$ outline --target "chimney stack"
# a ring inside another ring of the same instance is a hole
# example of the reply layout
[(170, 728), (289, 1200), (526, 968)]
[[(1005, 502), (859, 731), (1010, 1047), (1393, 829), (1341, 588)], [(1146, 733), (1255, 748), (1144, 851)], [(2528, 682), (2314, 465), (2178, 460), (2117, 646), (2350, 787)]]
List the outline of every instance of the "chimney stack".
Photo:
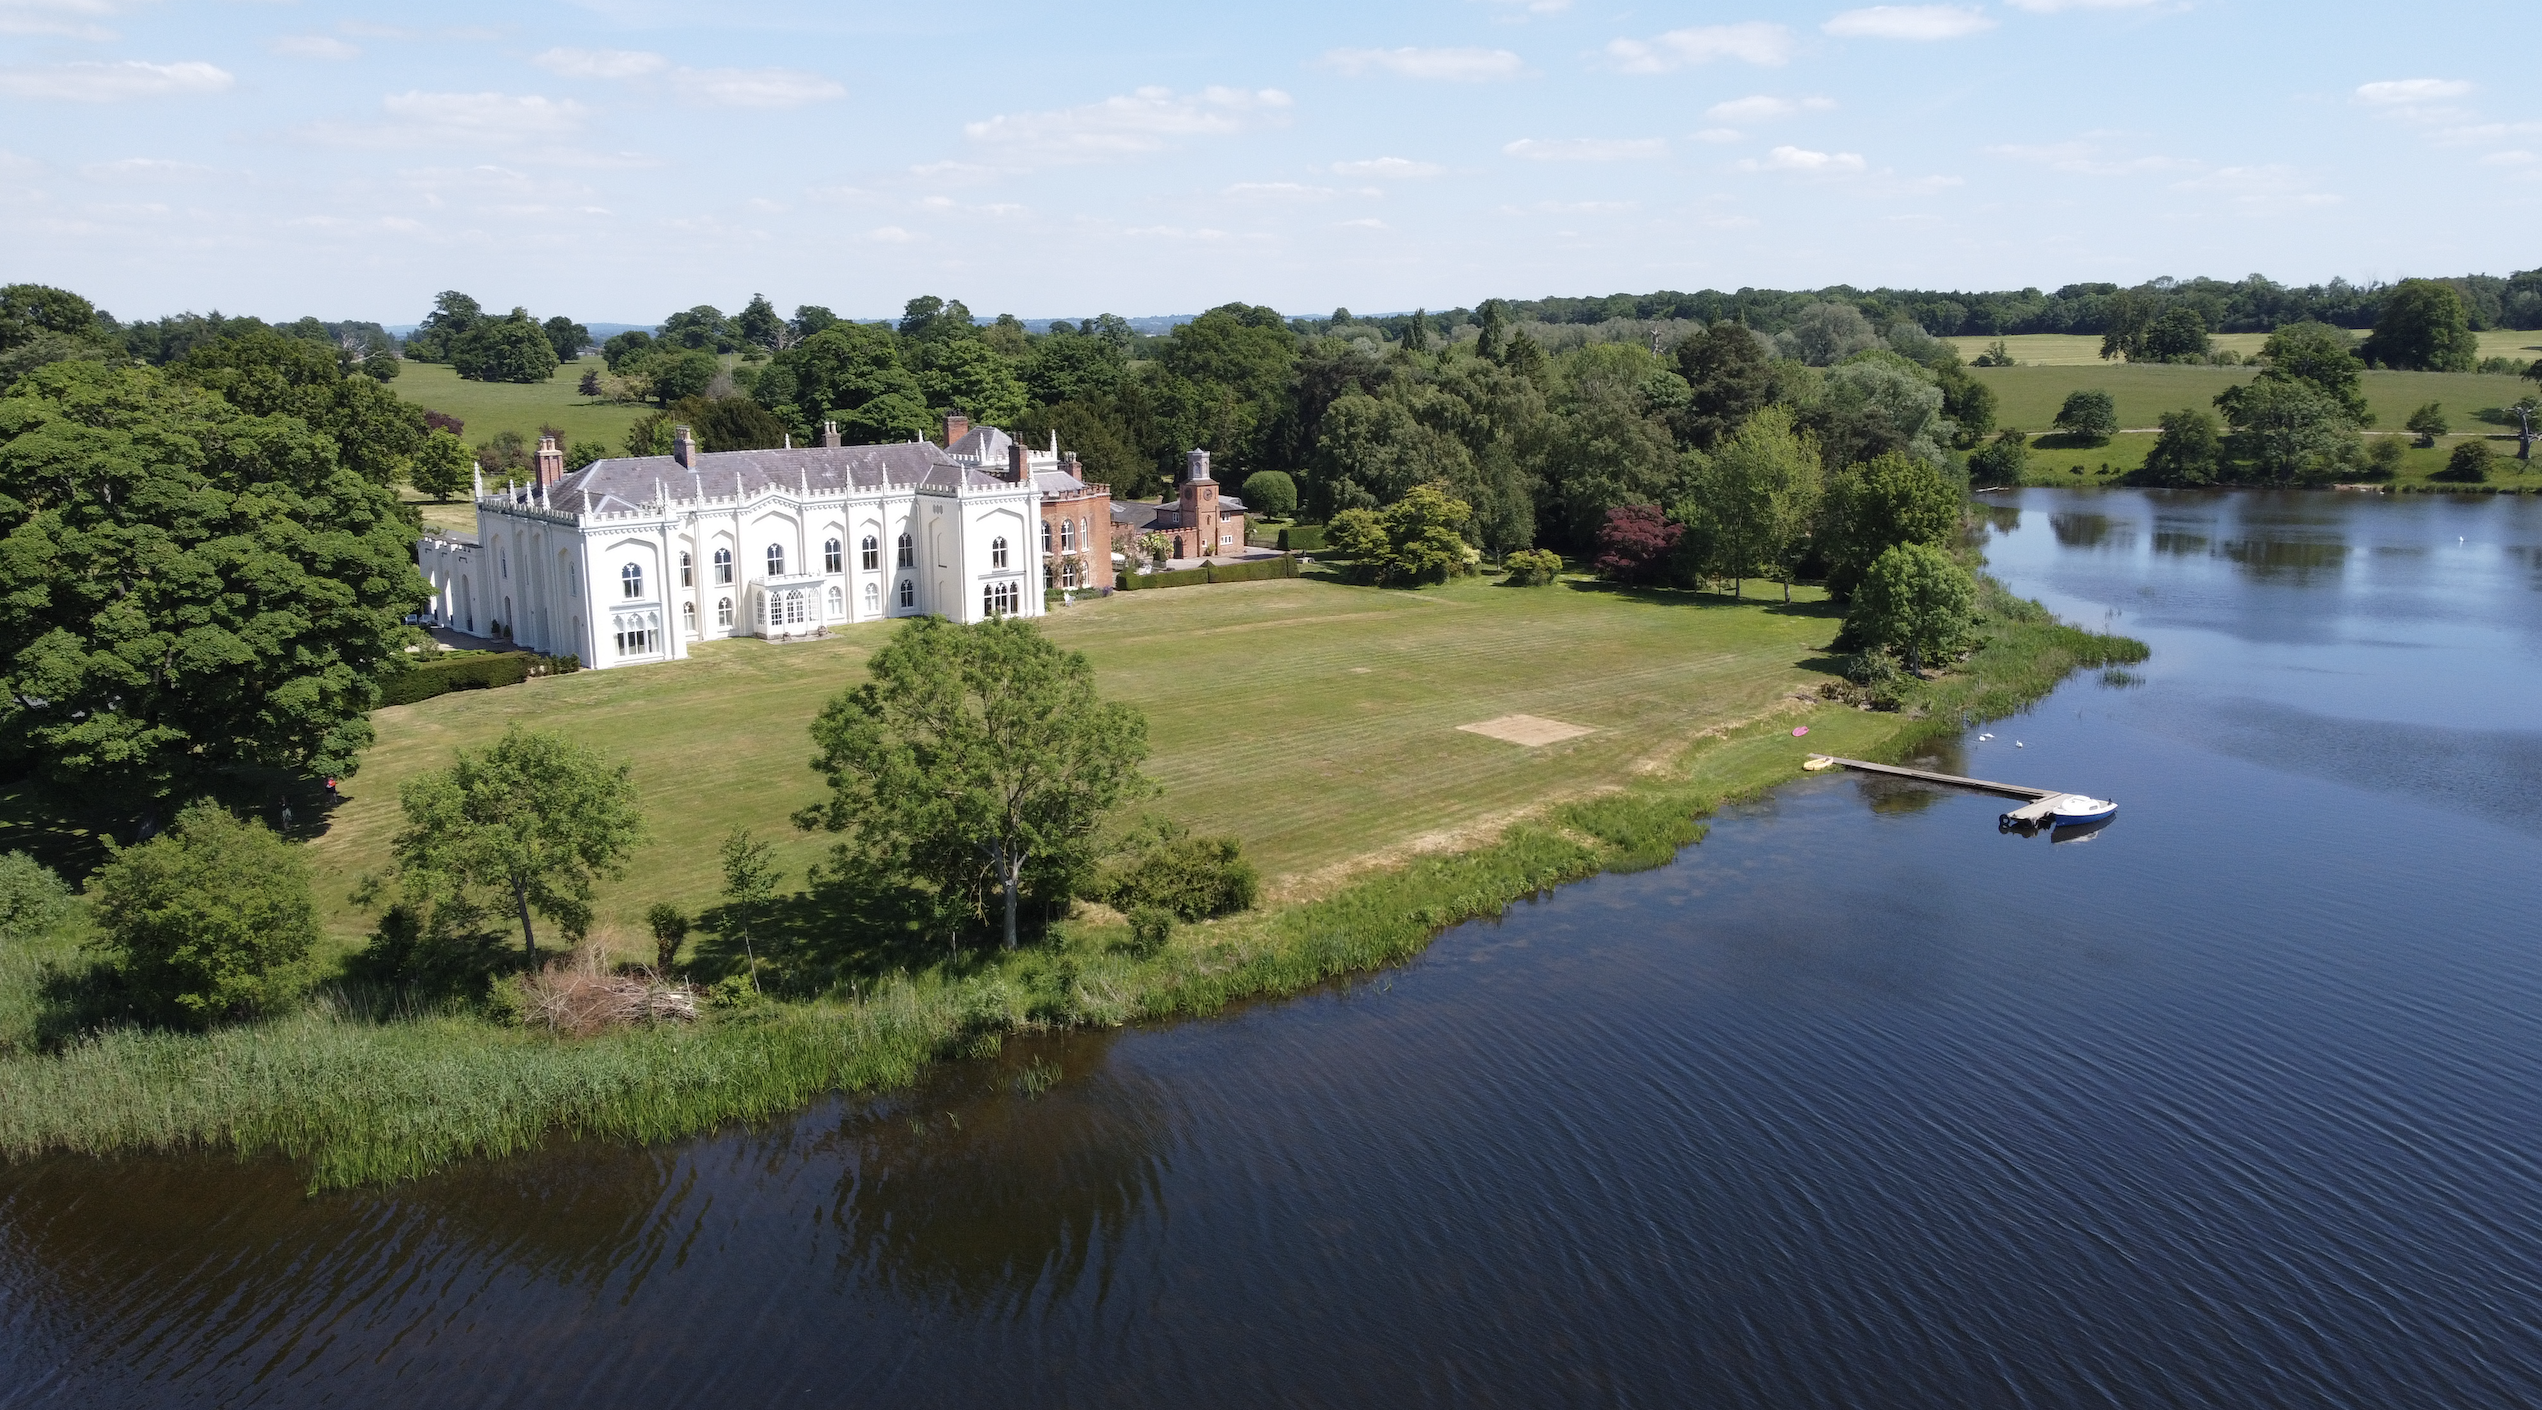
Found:
[(1187, 468), (1185, 477), (1187, 481), (1207, 481), (1211, 479), (1210, 466), (1210, 452), (1200, 449), (1193, 449), (1187, 453)]
[(944, 417), (944, 444), (949, 449), (967, 434), (970, 428), (970, 423), (966, 414), (959, 412), (949, 412)]
[(824, 421), (819, 443), (823, 448), (837, 448), (842, 445), (841, 434), (835, 421)]
[(1062, 472), (1072, 477), (1082, 479), (1082, 473), (1077, 454), (1074, 450), (1060, 453), (1061, 467)]
[(690, 426), (680, 425), (675, 429), (673, 457), (681, 467), (696, 469), (697, 447)]
[(564, 471), (564, 458), (556, 438), (551, 435), (541, 435), (535, 460), (537, 480), (542, 489), (553, 485), (562, 478)]
[(1008, 453), (1007, 477), (1011, 482), (1019, 484), (1028, 483), (1030, 478), (1029, 463), (1029, 453), (1023, 444), (1010, 441)]

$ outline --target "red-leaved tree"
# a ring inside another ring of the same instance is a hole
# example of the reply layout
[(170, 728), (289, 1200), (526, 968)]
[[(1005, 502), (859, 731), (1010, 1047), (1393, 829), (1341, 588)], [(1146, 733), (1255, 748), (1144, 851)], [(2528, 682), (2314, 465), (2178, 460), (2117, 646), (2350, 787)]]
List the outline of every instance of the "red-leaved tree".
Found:
[(1647, 585), (1665, 579), (1669, 559), (1684, 531), (1681, 525), (1668, 521), (1658, 507), (1651, 505), (1626, 505), (1609, 510), (1596, 538), (1600, 552), (1594, 564), (1600, 573), (1618, 582)]

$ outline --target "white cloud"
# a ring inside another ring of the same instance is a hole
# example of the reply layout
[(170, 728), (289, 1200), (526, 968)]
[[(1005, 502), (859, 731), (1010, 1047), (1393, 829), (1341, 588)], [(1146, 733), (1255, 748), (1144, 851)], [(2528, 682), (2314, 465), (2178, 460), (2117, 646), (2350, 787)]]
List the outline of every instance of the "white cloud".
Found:
[(1564, 202), (1545, 200), (1524, 206), (1506, 205), (1500, 208), (1504, 213), (1519, 214), (1535, 213), (1548, 214), (1601, 214), (1629, 212), (1639, 208), (1640, 203), (1631, 201), (1592, 201)]
[(1437, 177), (1445, 173), (1447, 168), (1438, 164), (1390, 156), (1365, 160), (1336, 162), (1329, 168), (1334, 174), (1346, 177), (1393, 179), (1417, 179)]
[(845, 86), (823, 76), (798, 69), (758, 68), (676, 69), (671, 76), (672, 89), (682, 100), (702, 105), (776, 110), (846, 97)]
[(2467, 96), (2474, 87), (2468, 81), (2420, 78), (2414, 79), (2369, 82), (2358, 86), (2354, 93), (2358, 101), (2371, 106), (2413, 106)]
[(565, 77), (582, 78), (623, 79), (645, 76), (665, 70), (670, 64), (662, 54), (643, 51), (559, 47), (549, 49), (532, 57), (533, 64)]
[(1521, 139), (1506, 144), (1502, 150), (1508, 156), (1530, 160), (1549, 161), (1607, 162), (1665, 158), (1668, 154), (1668, 143), (1663, 139), (1582, 139)]
[(1377, 69), (1407, 78), (1470, 82), (1483, 82), (1513, 79), (1526, 72), (1520, 56), (1508, 50), (1473, 47), (1427, 48), (1406, 47), (1393, 49), (1337, 48), (1326, 52), (1321, 58), (1322, 65), (1354, 76)]
[(94, 42), (108, 42), (118, 37), (116, 31), (92, 21), (113, 15), (117, 7), (108, 0), (0, 0), (0, 34), (65, 38)]
[(1725, 25), (1691, 27), (1667, 32), (1647, 41), (1621, 38), (1611, 41), (1605, 50), (1613, 64), (1627, 73), (1659, 73), (1730, 57), (1758, 66), (1779, 66), (1789, 61), (1793, 48), (1792, 34), (1785, 26), (1768, 22), (1752, 21)]
[(1787, 116), (1803, 111), (1820, 111), (1832, 109), (1837, 105), (1833, 100), (1822, 97), (1791, 100), (1769, 95), (1754, 95), (1749, 97), (1718, 103), (1706, 110), (1705, 117), (1724, 123), (1756, 123)]
[(161, 64), (138, 61), (106, 62), (83, 61), (43, 67), (23, 66), (0, 69), (0, 96), (65, 101), (103, 102), (139, 98), (217, 93), (234, 86), (233, 75), (209, 63), (196, 61)]
[(1338, 189), (1290, 182), (1232, 183), (1220, 193), (1233, 199), (1270, 202), (1318, 202), (1332, 199), (1342, 194)]
[(1148, 87), (1085, 105), (1052, 111), (1003, 114), (963, 127), (972, 141), (1054, 161), (1102, 160), (1159, 151), (1181, 138), (1233, 135), (1257, 127), (1284, 124), (1293, 101), (1284, 91), (1211, 87), (1197, 94), (1178, 94), (1164, 87)]
[(2114, 155), (2101, 143), (2084, 139), (2042, 144), (2007, 144), (1988, 147), (1985, 151), (2001, 158), (2044, 166), (2056, 171), (2095, 176), (2120, 176), (2169, 171), (2195, 171), (2203, 165), (2197, 161), (2157, 155), (2126, 157)]
[(317, 35), (277, 36), (268, 41), (268, 49), (283, 57), (328, 61), (347, 61), (360, 57), (362, 50), (357, 46), (333, 37)]
[(1995, 23), (1977, 8), (1944, 5), (1892, 6), (1884, 5), (1844, 12), (1832, 18), (1822, 26), (1824, 32), (1837, 37), (1932, 41), (1961, 37), (1993, 28)]
[(1820, 152), (1791, 146), (1777, 146), (1761, 161), (1750, 160), (1739, 163), (1740, 170), (1774, 170), (1821, 174), (1849, 174), (1862, 172), (1867, 166), (1861, 154)]
[[(580, 132), (590, 113), (581, 103), (535, 95), (517, 97), (499, 93), (434, 93), (412, 91), (383, 97), (381, 106), (389, 121), (376, 125), (318, 124), (301, 130), (303, 138), (329, 145), (374, 148), (411, 148), (437, 146), (517, 147), (538, 142), (552, 142)], [(609, 159), (591, 159), (581, 164), (617, 164)]]
[(1709, 144), (1718, 145), (1732, 143), (1742, 140), (1745, 134), (1736, 129), (1719, 127), (1701, 129), (1690, 134), (1691, 139)]
[(2165, 0), (2007, 0), (2014, 8), (2039, 13), (2055, 13), (2068, 10), (2136, 8), (2158, 3), (2165, 3)]

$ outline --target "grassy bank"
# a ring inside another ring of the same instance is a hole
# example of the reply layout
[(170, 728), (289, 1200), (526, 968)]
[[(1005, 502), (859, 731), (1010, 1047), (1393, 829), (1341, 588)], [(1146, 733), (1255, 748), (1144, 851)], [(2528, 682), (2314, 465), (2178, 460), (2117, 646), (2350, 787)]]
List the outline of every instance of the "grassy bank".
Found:
[[(2055, 436), (2034, 437), (2025, 485), (2040, 487), (2084, 487), (2113, 485), (2143, 466), (2157, 439), (2156, 433), (2125, 432), (2098, 446), (2074, 446)], [(2439, 437), (2433, 446), (2421, 448), (2406, 434), (2368, 433), (2376, 439), (2392, 439), (2404, 446), (2403, 460), (2390, 488), (2448, 488), (2432, 477), (2446, 469), (2453, 447), (2469, 440), (2486, 439), (2495, 456), (2491, 484), (2505, 490), (2542, 493), (2542, 460), (2529, 464), (2514, 461), (2515, 441), (2482, 427), (2476, 431)]]
[[(299, 1016), (208, 1035), (117, 1032), (51, 1054), (0, 1058), (0, 1153), (220, 1150), (304, 1160), (317, 1187), (407, 1179), (463, 1158), (521, 1151), (555, 1134), (660, 1141), (795, 1109), (823, 1093), (888, 1089), (938, 1057), (991, 1052), (1009, 1032), (1211, 1013), (1242, 998), (1292, 993), (1416, 954), (1441, 928), (1601, 870), (1655, 866), (1700, 835), (1704, 813), (1793, 777), (1811, 750), (1894, 759), (1961, 722), (2019, 710), (2077, 666), (2135, 657), (2142, 649), (2068, 628), (1994, 592), (1988, 641), (1958, 673), (1920, 687), (1908, 713), (1875, 713), (1815, 700), (1806, 651), (1754, 676), (1762, 694), (1701, 679), (1738, 674), (1735, 652), (1676, 674), (1613, 670), (1590, 704), (1658, 727), (1631, 743), (1530, 750), (1464, 735), (1524, 764), (1494, 769), (1456, 742), (1373, 783), (1351, 785), (1343, 760), (1414, 752), (1433, 724), (1372, 728), (1361, 705), (1392, 696), (1396, 716), (1419, 721), (1486, 719), (1509, 703), (1581, 691), (1594, 648), (1551, 652), (1535, 671), (1495, 665), (1506, 700), (1449, 702), (1477, 676), (1411, 654), (1395, 684), (1322, 703), (1329, 731), (1280, 756), (1287, 778), (1318, 757), (1334, 772), (1321, 790), (1346, 797), (1320, 830), (1276, 817), (1320, 790), (1190, 775), (1174, 785), (1194, 801), (1249, 797), (1266, 854), (1287, 858), (1285, 902), (1182, 931), (1153, 953), (1132, 948), (1126, 927), (1099, 914), (1060, 924), (1049, 943), (1010, 954), (982, 950), (879, 970), (831, 997), (718, 1014), (692, 1027), (624, 1031), (564, 1042), (459, 1012), (383, 1017), (344, 994)], [(1515, 622), (1612, 620), (1723, 638), (1826, 641), (1827, 617), (1674, 595), (1554, 591), (1515, 595), (1505, 609)], [(1429, 614), (1482, 609), (1481, 587), (1386, 595), (1306, 583), (1337, 621), (1278, 655), (1284, 670), (1308, 672), (1324, 638), (1396, 622), (1391, 641), (1422, 641)], [(1188, 741), (1241, 739), (1244, 715), (1159, 725), (1161, 775), (1218, 753)], [(1452, 835), (1419, 841), (1423, 816), (1402, 816), (1397, 790), (1463, 800), (1428, 816), (1466, 820)], [(1251, 658), (1276, 659), (1259, 635), (1298, 625), (1278, 598), (1233, 614), (1252, 623)], [(1239, 676), (1238, 702), (1273, 694)], [(784, 752), (801, 756), (798, 723), (784, 731)], [(1248, 754), (1233, 747), (1223, 760), (1240, 779)], [(1182, 594), (1293, 589), (1286, 582)], [(1486, 649), (1495, 638), (1479, 622), (1467, 632)], [(1365, 636), (1343, 659), (1371, 659)]]

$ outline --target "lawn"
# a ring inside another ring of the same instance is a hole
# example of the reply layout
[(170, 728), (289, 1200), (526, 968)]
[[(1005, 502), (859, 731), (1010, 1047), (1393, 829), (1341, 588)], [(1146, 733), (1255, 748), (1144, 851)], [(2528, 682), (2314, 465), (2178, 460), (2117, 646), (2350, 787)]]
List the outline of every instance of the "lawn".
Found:
[[(2053, 443), (2056, 438), (2034, 437), (2026, 485), (2069, 487), (2118, 484), (2120, 477), (2141, 467), (2157, 440), (2156, 433), (2121, 433), (2102, 446), (2083, 448)], [(2507, 488), (2542, 489), (2542, 476), (2513, 459), (2515, 441), (2497, 438), (2496, 432), (2476, 427), (2473, 432), (2440, 437), (2432, 448), (2418, 448), (2403, 432), (2394, 436), (2405, 444), (2405, 458), (2394, 485), (2428, 483), (2433, 474), (2446, 468), (2452, 448), (2467, 440), (2486, 437), (2497, 459), (2490, 482)]]
[[(2099, 354), (2102, 340), (2099, 334), (2084, 335), (2028, 334), (2001, 338), (2018, 364), (2025, 366), (2101, 366)], [(2478, 333), (2478, 357), (2510, 356), (2528, 360), (2542, 354), (2542, 330), (2489, 330)], [(2232, 333), (2212, 335), (2212, 344), (2219, 350), (2231, 350), (2247, 358), (2258, 353), (2268, 337), (2266, 333)], [(1979, 335), (1949, 338), (1966, 360), (1975, 358), (1997, 340)]]
[[(2251, 368), (2108, 364), (1971, 369), (1974, 376), (1997, 392), (1997, 425), (2045, 432), (2069, 392), (2087, 389), (2106, 390), (2113, 396), (2123, 428), (2152, 428), (2162, 413), (2191, 406), (2212, 410), (2214, 396), (2255, 376)], [(2440, 402), (2459, 428), (2471, 425), (2473, 411), (2507, 405), (2535, 388), (2532, 382), (2511, 376), (2414, 372), (2370, 371), (2363, 374), (2363, 389), (2379, 426), (2399, 429), (2414, 408), (2431, 401)]]
[[(1704, 730), (1773, 710), (1825, 677), (1805, 666), (1836, 630), (1824, 609), (1681, 595), (1620, 593), (1589, 582), (1520, 590), (1475, 581), (1416, 593), (1362, 588), (1311, 578), (1121, 595), (1058, 612), (1045, 623), (1055, 639), (1089, 654), (1105, 696), (1137, 703), (1149, 718), (1159, 810), (1198, 830), (1240, 836), (1278, 897), (1324, 890), (1339, 874), (1421, 850), (1473, 844), (1514, 813), (1621, 783), (1669, 758)], [(384, 869), (399, 783), (518, 722), (559, 730), (631, 762), (655, 836), (602, 899), (603, 920), (627, 929), (650, 902), (709, 904), (718, 885), (714, 849), (728, 829), (745, 825), (779, 841), (794, 886), (827, 844), (788, 826), (789, 813), (819, 796), (806, 727), (824, 700), (862, 678), (862, 662), (887, 630), (877, 623), (803, 645), (743, 640), (706, 644), (690, 662), (576, 674), (377, 711), (378, 741), (311, 854), (330, 928), (349, 939), (371, 922), (345, 898), (360, 875)], [(1513, 713), (1551, 716), (1595, 731), (1562, 743), (1525, 749), (1456, 728)]]
[(561, 427), (568, 441), (597, 440), (618, 451), (628, 428), (647, 408), (603, 402), (580, 396), (576, 390), (583, 372), (605, 366), (596, 355), (562, 365), (547, 382), (531, 384), (495, 383), (463, 380), (447, 365), (404, 362), (399, 378), (388, 385), (405, 400), (460, 418), (465, 424), (463, 439), (475, 446), (508, 429), (534, 444), (542, 425)]

